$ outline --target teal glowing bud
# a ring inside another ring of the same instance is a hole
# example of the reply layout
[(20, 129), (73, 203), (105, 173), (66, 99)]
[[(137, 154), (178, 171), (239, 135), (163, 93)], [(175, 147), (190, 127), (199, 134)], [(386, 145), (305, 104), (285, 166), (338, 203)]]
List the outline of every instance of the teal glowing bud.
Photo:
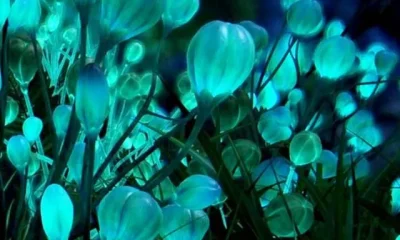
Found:
[(187, 56), (188, 71), (194, 92), (199, 103), (206, 101), (207, 95), (213, 99), (217, 97), (222, 99), (233, 93), (235, 90), (241, 86), (249, 75), (253, 67), (255, 59), (255, 48), (253, 40), (249, 32), (243, 27), (239, 25), (220, 21), (212, 21), (201, 28), (192, 39), (189, 45)]
[(137, 40), (133, 40), (135, 41), (130, 42), (127, 47), (125, 51), (125, 61), (128, 63), (132, 64), (136, 64), (140, 62), (144, 57), (146, 52), (145, 47), (145, 45), (141, 42)]
[(269, 144), (273, 144), (282, 141), (284, 141), (290, 138), (292, 134), (292, 130), (290, 126), (292, 121), (291, 118), (291, 114), (288, 108), (282, 106), (266, 112), (261, 115), (257, 127), (258, 131), (261, 135), (265, 142)]
[(346, 91), (342, 92), (340, 92), (337, 96), (335, 102), (335, 109), (336, 113), (340, 118), (344, 118), (349, 116), (355, 112), (357, 108), (357, 103), (356, 101), (350, 92)]
[(387, 83), (383, 82), (378, 84), (379, 79), (378, 75), (372, 72), (369, 72), (364, 75), (361, 79), (359, 84), (357, 85), (356, 89), (357, 93), (361, 99), (367, 99), (371, 97), (375, 96), (381, 93), (386, 88), (387, 84)]
[(30, 117), (26, 119), (23, 124), (23, 133), (25, 137), (28, 141), (32, 143), (39, 139), (41, 133), (43, 128), (43, 123), (41, 119), (36, 117)]
[(0, 7), (1, 5), (0, 12), (0, 29), (2, 29), (5, 22), (9, 15), (10, 11), (10, 0), (0, 0)]
[(321, 141), (318, 135), (312, 132), (308, 131), (304, 131), (299, 133), (294, 136), (290, 143), (289, 150), (290, 159), (292, 163), (296, 166), (301, 166), (309, 164), (314, 162), (319, 159), (322, 151), (322, 146)]
[[(290, 162), (286, 158), (280, 157), (276, 157), (264, 161), (260, 164), (253, 170), (251, 174), (251, 178), (255, 185), (256, 190), (261, 191), (267, 189), (260, 199), (261, 203), (263, 207), (269, 204), (269, 202), (277, 196), (280, 191), (284, 189), (286, 180), (290, 170)], [(295, 171), (291, 181), (291, 186), (296, 185), (298, 177)]]
[(52, 116), (55, 127), (56, 133), (59, 138), (63, 138), (66, 134), (68, 127), (69, 122), (72, 110), (71, 106), (69, 105), (58, 105), (53, 112), (53, 116)]
[(104, 0), (100, 2), (100, 10), (98, 15), (93, 15), (94, 24), (100, 24), (99, 34), (100, 36), (100, 43), (99, 50), (105, 53), (119, 43), (141, 34), (155, 25), (159, 21), (164, 10), (164, 0), (138, 0), (134, 1), (118, 0)]
[(266, 48), (268, 44), (269, 36), (267, 31), (262, 27), (258, 25), (251, 21), (243, 21), (239, 23), (242, 26), (250, 33), (253, 39), (255, 46), (257, 52)]
[(72, 229), (74, 214), (74, 209), (73, 204), (68, 194), (63, 187), (57, 184), (52, 184), (47, 187), (42, 196), (40, 204), (40, 209), (41, 219), (43, 226), (44, 231), (46, 235), (49, 240), (65, 240), (69, 239), (70, 232)]
[(399, 60), (399, 58), (396, 53), (387, 50), (383, 50), (376, 53), (375, 58), (375, 64), (377, 72), (379, 75), (384, 76), (390, 75), (395, 68)]
[(80, 74), (77, 82), (75, 103), (76, 105), (76, 113), (78, 118), (81, 123), (86, 135), (90, 137), (95, 138), (100, 131), (104, 121), (108, 115), (110, 94), (106, 78), (100, 68), (99, 68), (94, 64), (87, 64)]
[(391, 188), (391, 200), (392, 214), (395, 215), (399, 214), (400, 212), (400, 178), (396, 178), (392, 183)]
[(165, 0), (166, 4), (162, 18), (165, 25), (167, 29), (173, 29), (183, 25), (190, 21), (198, 11), (200, 6), (200, 0)]
[(131, 74), (125, 74), (119, 77), (118, 81), (120, 85), (119, 88), (119, 96), (120, 96), (124, 99), (128, 100), (132, 100), (134, 97), (141, 96), (144, 91), (142, 91), (141, 81), (140, 80), (140, 76), (134, 73), (129, 73)]
[(160, 233), (161, 238), (165, 240), (202, 240), (210, 226), (210, 222), (207, 214), (203, 210), (194, 211), (187, 209), (181, 207), (177, 205), (168, 205), (162, 209), (163, 215), (163, 222), (162, 227)]
[(323, 150), (320, 156), (317, 161), (313, 163), (314, 170), (316, 171), (317, 169), (317, 164), (321, 164), (322, 166), (322, 178), (325, 179), (331, 178), (336, 176), (337, 168), (338, 157), (332, 152), (328, 150)]
[(77, 184), (79, 186), (80, 186), (82, 177), (82, 171), (84, 160), (85, 146), (87, 145), (83, 142), (79, 142), (75, 144), (70, 156), (68, 163), (69, 174), (72, 178)]
[(325, 21), (323, 15), (322, 8), (318, 1), (310, 0), (301, 0), (291, 5), (286, 14), (286, 18), (289, 30), (293, 33), (300, 36), (307, 37), (311, 37), (317, 35), (322, 29)]
[(30, 145), (28, 141), (24, 136), (20, 135), (17, 135), (12, 137), (8, 140), (6, 152), (8, 158), (15, 168), (22, 174), (24, 174), (25, 169), (27, 166), (31, 158), (31, 149)]
[(192, 88), (189, 76), (187, 71), (184, 71), (177, 76), (175, 84), (176, 85), (175, 87), (177, 91), (178, 94), (182, 96), (183, 95), (191, 92)]
[(330, 21), (327, 25), (324, 34), (324, 36), (327, 38), (335, 36), (341, 36), (344, 31), (346, 27), (343, 21), (337, 19)]
[(213, 179), (205, 175), (191, 175), (182, 182), (178, 187), (176, 192), (177, 196), (175, 202), (179, 205), (185, 208), (193, 210), (200, 210), (208, 207), (212, 205), (217, 201), (220, 196), (222, 191), (218, 183)]
[(10, 124), (15, 121), (18, 116), (19, 112), (19, 106), (17, 102), (12, 98), (8, 96), (7, 95), (7, 100), (5, 114), (5, 125), (6, 127), (9, 123)]
[[(279, 64), (278, 69), (272, 80), (273, 86), (278, 92), (286, 94), (296, 86), (297, 80), (297, 74), (295, 61), (293, 59), (290, 55), (287, 55), (288, 49), (294, 39), (290, 34), (285, 34), (279, 40), (276, 48), (271, 57), (270, 63), (268, 65), (267, 70), (268, 74), (272, 73), (276, 70)], [(293, 44), (291, 51), (294, 53), (296, 51)]]
[(9, 17), (9, 30), (14, 32), (21, 31), (25, 31), (30, 34), (34, 34), (39, 27), (41, 16), (41, 7), (40, 0), (15, 0), (11, 7)]
[(241, 160), (244, 165), (246, 170), (249, 172), (258, 165), (261, 159), (261, 152), (258, 146), (253, 142), (246, 139), (240, 139), (233, 142), (233, 146), (229, 145), (223, 149), (222, 154), (222, 158), (227, 168), (233, 175), (233, 177), (238, 178), (242, 176), (242, 171), (239, 165)]
[(356, 47), (352, 40), (348, 38), (339, 36), (334, 36), (329, 38), (323, 39), (318, 45), (315, 50), (313, 59), (316, 69), (320, 76), (329, 80), (334, 81), (346, 75), (352, 68), (356, 59)]
[[(299, 234), (303, 234), (308, 231), (311, 227), (314, 221), (314, 208), (312, 204), (306, 198), (299, 194), (295, 193), (290, 194), (277, 196), (267, 207), (264, 211), (264, 213), (268, 227), (273, 234), (280, 238), (296, 238), (298, 235), (296, 229), (297, 228)], [(290, 211), (290, 214), (287, 212)]]
[(159, 233), (162, 224), (163, 218), (161, 209), (158, 204), (148, 193), (140, 191), (132, 187), (122, 186), (115, 188), (102, 199), (98, 207), (98, 218), (100, 230), (100, 239), (115, 240), (125, 239), (146, 240), (154, 239)]

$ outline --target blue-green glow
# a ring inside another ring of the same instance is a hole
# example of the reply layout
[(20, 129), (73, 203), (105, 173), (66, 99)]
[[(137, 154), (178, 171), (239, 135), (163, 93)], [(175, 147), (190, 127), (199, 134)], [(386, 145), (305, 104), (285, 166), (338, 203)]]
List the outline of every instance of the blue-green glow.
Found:
[(67, 240), (69, 237), (73, 222), (74, 214), (74, 208), (71, 200), (68, 194), (64, 189), (64, 188), (57, 184), (52, 184), (47, 187), (42, 196), (40, 204), (40, 213), (44, 231), (46, 235), (49, 240)]
[(7, 95), (7, 100), (5, 112), (5, 125), (6, 127), (9, 123), (10, 124), (15, 121), (18, 116), (19, 112), (19, 106), (17, 102), (12, 98), (8, 96)]
[(400, 178), (398, 177), (392, 182), (391, 187), (391, 198), (392, 214), (396, 215), (396, 214), (400, 213)]
[(359, 131), (354, 133), (354, 136), (349, 139), (349, 145), (353, 147), (356, 152), (363, 153), (370, 151), (372, 148), (376, 147), (382, 143), (383, 141), (383, 137), (381, 131), (378, 127), (374, 126), (370, 126), (359, 130)]
[(289, 109), (286, 107), (281, 106), (266, 112), (261, 115), (257, 126), (258, 130), (265, 142), (269, 144), (273, 144), (282, 141), (284, 141), (290, 138), (292, 134), (292, 130), (290, 126), (291, 122), (291, 115)]
[(39, 139), (41, 133), (43, 128), (43, 123), (41, 119), (33, 116), (26, 119), (23, 124), (23, 133), (25, 137), (28, 141), (32, 143)]
[(322, 150), (322, 146), (321, 141), (318, 135), (312, 132), (308, 131), (304, 131), (296, 134), (293, 138), (290, 143), (289, 149), (290, 159), (293, 164), (297, 166), (301, 166), (309, 164), (314, 162), (320, 157)]
[(242, 176), (242, 171), (239, 165), (239, 160), (236, 154), (236, 151), (244, 165), (247, 171), (251, 172), (253, 168), (257, 166), (261, 159), (261, 152), (257, 145), (253, 142), (246, 139), (238, 139), (233, 142), (234, 148), (231, 144), (224, 148), (221, 155), (225, 165), (228, 169), (233, 175), (233, 177), (238, 178)]
[(324, 23), (324, 18), (321, 6), (318, 1), (310, 0), (300, 0), (291, 5), (286, 14), (286, 18), (289, 30), (295, 34), (306, 37), (311, 37), (316, 35), (322, 30)]
[(328, 38), (335, 36), (340, 36), (344, 31), (346, 26), (345, 26), (344, 22), (338, 19), (334, 19), (327, 24), (324, 34), (325, 37)]
[(213, 179), (205, 175), (196, 175), (198, 174), (190, 176), (180, 183), (176, 190), (177, 197), (175, 201), (179, 206), (193, 210), (200, 210), (208, 207), (214, 204), (218, 199), (222, 191), (218, 183)]
[(2, 29), (5, 22), (9, 15), (10, 10), (11, 6), (10, 0), (0, 0), (0, 7), (1, 5), (0, 12), (0, 28)]
[(134, 40), (129, 43), (125, 51), (125, 59), (128, 63), (135, 64), (139, 63), (144, 57), (145, 53), (146, 53), (145, 46), (143, 43), (137, 40)]
[(14, 32), (21, 31), (25, 31), (30, 34), (34, 34), (39, 27), (41, 15), (41, 7), (40, 0), (15, 0), (11, 7), (9, 15), (9, 30)]
[[(97, 25), (99, 25), (100, 43), (101, 47), (100, 51), (106, 52), (112, 48), (117, 44), (123, 41), (127, 40), (144, 32), (154, 26), (160, 19), (164, 9), (164, 0), (138, 0), (134, 1), (116, 0), (104, 0), (100, 2), (100, 9), (99, 14), (92, 14), (93, 19), (92, 23), (94, 24), (93, 29), (97, 29)], [(91, 28), (91, 24), (89, 24), (89, 28)]]
[(163, 21), (165, 25), (168, 29), (173, 29), (183, 25), (187, 23), (192, 19), (199, 9), (200, 5), (200, 0), (165, 0), (165, 8), (162, 17)]
[(360, 110), (347, 120), (346, 124), (346, 128), (351, 136), (353, 136), (353, 133), (357, 133), (360, 132), (364, 129), (374, 125), (374, 118), (371, 112), (367, 110)]
[(293, 4), (298, 1), (300, 0), (280, 0), (281, 5), (284, 10), (288, 10), (292, 4)]
[(100, 230), (100, 239), (115, 240), (126, 239), (145, 240), (154, 239), (158, 234), (162, 224), (163, 218), (161, 209), (156, 201), (148, 193), (140, 191), (132, 187), (125, 186), (121, 186), (115, 188), (102, 199), (98, 207), (98, 218)]
[(107, 117), (109, 108), (109, 100), (110, 96), (107, 81), (102, 71), (95, 64), (87, 64), (80, 74), (77, 82), (75, 103), (76, 105), (76, 114), (86, 134), (91, 137), (96, 137), (100, 130), (106, 117)]
[(386, 88), (387, 84), (388, 83), (379, 83), (378, 85), (379, 78), (377, 74), (370, 72), (371, 73), (367, 73), (361, 78), (360, 83), (356, 88), (358, 94), (361, 99), (367, 99), (373, 96), (375, 96), (382, 92)]
[[(297, 75), (295, 63), (293, 59), (290, 55), (287, 55), (283, 62), (272, 79), (273, 84), (275, 89), (279, 92), (283, 93), (287, 93), (294, 88), (297, 82)], [(272, 55), (270, 62), (267, 68), (268, 73), (273, 73), (280, 63), (287, 52), (290, 45), (290, 43), (293, 39), (290, 34), (284, 34), (279, 41), (276, 49)], [(292, 47), (291, 51), (294, 51), (294, 47)]]
[(24, 136), (20, 135), (17, 135), (10, 138), (7, 144), (7, 148), (6, 150), (7, 156), (10, 161), (17, 170), (22, 174), (24, 174), (25, 169), (29, 162), (31, 158), (31, 150), (30, 145), (28, 141)]
[(320, 157), (318, 159), (314, 164), (313, 162), (313, 167), (316, 172), (317, 168), (317, 163), (322, 164), (322, 178), (325, 179), (331, 178), (336, 176), (337, 166), (338, 157), (332, 152), (328, 150), (323, 150), (321, 153)]
[(250, 33), (253, 39), (255, 46), (257, 52), (262, 50), (266, 48), (268, 44), (269, 36), (267, 30), (262, 27), (258, 25), (251, 21), (243, 21), (239, 23), (242, 26)]
[(160, 236), (165, 240), (183, 240), (187, 239), (194, 240), (202, 240), (206, 233), (210, 225), (210, 222), (208, 216), (204, 211), (200, 210), (196, 211), (192, 211), (188, 209), (183, 208), (177, 205), (168, 205), (162, 209), (163, 215), (163, 222), (162, 227), (160, 232)]
[(354, 62), (356, 58), (356, 47), (352, 40), (348, 38), (339, 36), (334, 36), (329, 38), (323, 39), (318, 45), (315, 50), (313, 59), (316, 69), (320, 76), (329, 80), (334, 81), (343, 77), (350, 71), (353, 66)]
[[(268, 205), (264, 211), (265, 218), (269, 228), (271, 232), (275, 235), (280, 238), (294, 238), (298, 235), (294, 225), (295, 224), (300, 234), (303, 234), (308, 231), (311, 227), (314, 221), (314, 206), (306, 198), (301, 195), (296, 193), (291, 193), (293, 194), (281, 195), (277, 197)], [(289, 216), (288, 209), (291, 213)]]
[(56, 131), (56, 133), (59, 138), (63, 138), (66, 134), (68, 127), (69, 122), (72, 110), (72, 107), (69, 105), (58, 105), (53, 112), (53, 116), (52, 116)]
[(249, 75), (253, 67), (255, 59), (255, 48), (253, 40), (249, 32), (243, 27), (239, 25), (220, 21), (212, 21), (201, 28), (195, 35), (190, 42), (187, 54), (187, 59), (188, 71), (193, 89), (198, 99), (204, 94), (209, 95), (214, 98), (218, 96), (223, 98), (232, 93), (241, 86)]
[[(251, 179), (256, 183), (255, 187), (258, 191), (269, 187), (269, 189), (264, 193), (260, 199), (261, 203), (263, 207), (267, 205), (272, 200), (277, 196), (280, 191), (284, 189), (286, 180), (290, 170), (290, 162), (286, 158), (280, 157), (276, 157), (264, 161), (260, 164), (253, 170), (251, 174)], [(298, 178), (297, 173), (294, 173), (291, 186), (296, 184)]]
[(356, 111), (357, 107), (357, 103), (351, 93), (347, 91), (343, 91), (345, 92), (340, 92), (337, 96), (335, 102), (335, 110), (339, 117), (343, 118), (349, 116)]
[(74, 146), (69, 159), (68, 163), (69, 173), (72, 179), (76, 182), (79, 187), (81, 183), (82, 173), (82, 169), (84, 161), (84, 156), (85, 148), (86, 144), (83, 142), (79, 142), (74, 145)]
[[(278, 104), (280, 100), (280, 96), (279, 92), (275, 89), (274, 84), (270, 81), (254, 99), (255, 103), (255, 107), (259, 110), (262, 108), (268, 110), (272, 108)], [(258, 70), (254, 75), (255, 82), (258, 82), (261, 73)], [(267, 76), (266, 74), (262, 80), (262, 84), (264, 84), (269, 78), (268, 74)]]
[(396, 53), (386, 50), (382, 50), (377, 53), (376, 52), (375, 60), (375, 64), (377, 72), (379, 75), (384, 76), (390, 75), (395, 68), (399, 60), (399, 58)]

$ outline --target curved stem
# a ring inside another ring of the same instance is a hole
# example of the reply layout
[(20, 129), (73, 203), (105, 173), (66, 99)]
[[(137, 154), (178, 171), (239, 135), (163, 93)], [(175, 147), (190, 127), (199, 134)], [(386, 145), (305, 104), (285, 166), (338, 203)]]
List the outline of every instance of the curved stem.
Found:
[(221, 217), (222, 222), (225, 229), (227, 229), (227, 223), (225, 214), (223, 208), (224, 205), (222, 203), (220, 207), (219, 205), (219, 210)]
[(293, 178), (295, 173), (295, 168), (292, 164), (290, 167), (289, 173), (286, 180), (285, 186), (283, 192), (283, 194), (287, 194), (291, 190)]

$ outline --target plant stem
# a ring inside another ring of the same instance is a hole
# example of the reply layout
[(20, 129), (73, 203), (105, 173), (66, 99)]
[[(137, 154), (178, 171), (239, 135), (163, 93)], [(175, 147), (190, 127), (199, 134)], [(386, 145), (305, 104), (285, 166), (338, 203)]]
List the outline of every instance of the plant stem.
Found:
[[(0, 72), (1, 76), (2, 86), (0, 90), (0, 126), (3, 126), (4, 126), (5, 122), (5, 112), (7, 100), (8, 84), (8, 36), (7, 32), (8, 26), (8, 20), (6, 20), (2, 30), (2, 40), (1, 38), (2, 43), (0, 65)], [(0, 130), (0, 146), (2, 146), (4, 137), (4, 132), (5, 128), (1, 127)]]
[(84, 159), (85, 159), (82, 170), (81, 194), (80, 192), (82, 204), (82, 209), (84, 236), (84, 240), (90, 240), (90, 227), (91, 213), (91, 209), (92, 203), (91, 205), (92, 196), (91, 198), (93, 187), (93, 175), (95, 156), (95, 144), (97, 136), (95, 137), (88, 137), (88, 142), (86, 146)]
[(295, 172), (295, 166), (291, 165), (290, 168), (289, 173), (286, 180), (285, 186), (283, 192), (283, 194), (288, 194), (291, 189), (291, 187), (293, 179)]

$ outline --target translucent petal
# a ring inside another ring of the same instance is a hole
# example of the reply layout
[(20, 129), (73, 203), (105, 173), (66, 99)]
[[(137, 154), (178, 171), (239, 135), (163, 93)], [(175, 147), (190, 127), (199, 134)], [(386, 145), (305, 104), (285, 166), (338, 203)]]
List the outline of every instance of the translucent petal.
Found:
[(218, 96), (224, 97), (234, 92), (237, 88), (241, 86), (249, 75), (255, 60), (255, 48), (253, 40), (250, 34), (245, 28), (239, 25), (218, 21), (212, 21), (201, 28), (191, 40), (187, 54), (187, 58), (188, 70), (194, 92), (198, 97), (204, 92), (208, 93), (214, 98)]
[(188, 209), (183, 208), (177, 205), (168, 205), (162, 209), (164, 219), (160, 233), (162, 239), (167, 240), (184, 240), (188, 239), (193, 240), (202, 240), (206, 233), (209, 227), (210, 223), (208, 216), (204, 211), (200, 210), (196, 211), (192, 211)]
[(321, 77), (334, 81), (346, 75), (351, 69), (353, 65), (356, 58), (356, 47), (352, 40), (348, 38), (339, 36), (334, 36), (329, 38), (324, 39), (320, 42), (315, 50), (314, 55), (314, 63), (317, 71)]
[(349, 116), (356, 111), (357, 107), (357, 103), (351, 93), (347, 91), (343, 91), (345, 92), (341, 92), (337, 95), (335, 103), (335, 110), (338, 115), (343, 118)]
[[(308, 231), (311, 227), (314, 221), (314, 208), (312, 204), (305, 198), (301, 195), (296, 193), (291, 193), (293, 194), (281, 195), (272, 200), (265, 210), (264, 209), (264, 213), (269, 228), (271, 232), (280, 238), (292, 238), (297, 236), (297, 233), (293, 225), (293, 221), (295, 223), (300, 234), (303, 234)], [(291, 216), (287, 213), (289, 209)], [(286, 201), (288, 208), (286, 207), (285, 202)]]
[(20, 173), (24, 174), (25, 168), (28, 164), (31, 158), (31, 150), (30, 145), (28, 141), (24, 136), (20, 135), (16, 135), (16, 136), (11, 137), (8, 141), (6, 150), (8, 159), (9, 159), (14, 166)]
[(23, 132), (26, 139), (31, 143), (39, 139), (41, 132), (43, 128), (43, 123), (41, 119), (33, 116), (26, 119), (23, 124)]
[(200, 1), (198, 0), (166, 0), (166, 5), (162, 18), (166, 27), (171, 29), (176, 28), (185, 24), (190, 21), (197, 12), (199, 9), (200, 5)]
[(324, 24), (324, 18), (321, 6), (318, 1), (310, 0), (300, 0), (291, 5), (286, 14), (286, 16), (288, 27), (294, 34), (306, 37), (310, 37), (314, 36), (319, 33), (322, 29)]
[(321, 141), (318, 135), (312, 132), (308, 131), (304, 131), (296, 134), (293, 138), (290, 143), (289, 149), (290, 159), (293, 164), (297, 166), (307, 165), (316, 161), (320, 157), (322, 150), (322, 146)]
[(74, 214), (74, 210), (72, 202), (68, 194), (64, 189), (64, 188), (57, 184), (52, 184), (47, 187), (42, 197), (40, 204), (40, 210), (43, 227), (45, 233), (49, 240), (68, 240), (70, 232), (72, 228)]
[(213, 179), (207, 176), (203, 175), (192, 175), (187, 178), (178, 186), (177, 191), (177, 196), (176, 203), (181, 206), (193, 210), (200, 210), (208, 207), (215, 203), (221, 194), (221, 189), (218, 183)]
[(10, 124), (15, 121), (18, 116), (19, 112), (19, 106), (17, 102), (12, 98), (8, 96), (7, 95), (7, 100), (5, 112), (5, 125), (6, 127), (9, 123)]

